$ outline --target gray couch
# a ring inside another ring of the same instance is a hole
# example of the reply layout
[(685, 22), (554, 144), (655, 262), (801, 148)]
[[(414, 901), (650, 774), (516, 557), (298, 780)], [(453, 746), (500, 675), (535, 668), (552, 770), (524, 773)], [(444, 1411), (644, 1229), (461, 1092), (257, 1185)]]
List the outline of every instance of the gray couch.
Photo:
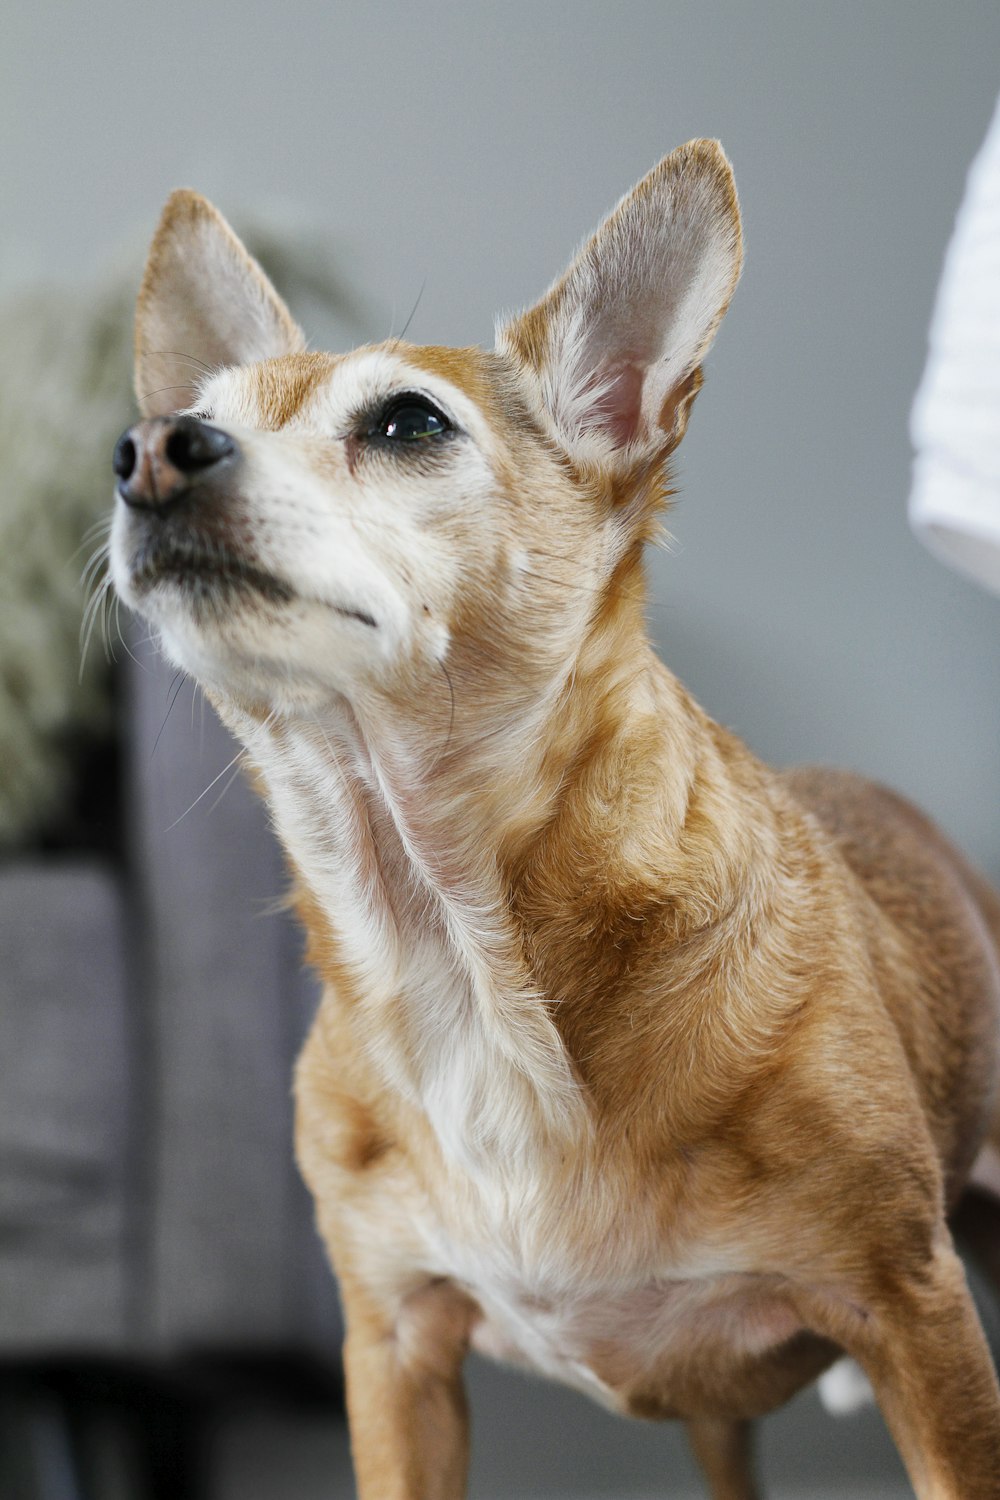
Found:
[[(294, 1059), (316, 1003), (315, 983), (302, 967), (300, 938), (288, 916), (274, 911), (288, 881), (264, 811), (235, 768), (199, 797), (237, 751), (212, 714), (146, 645), (132, 645), (136, 656), (120, 662), (123, 820), (115, 854), (12, 859), (0, 868), (0, 1358), (24, 1399), (23, 1373), (99, 1367), (124, 1393), (163, 1374), (215, 1367), (287, 1368), (290, 1360), (337, 1378), (340, 1330), (335, 1288), (314, 1230), (311, 1206), (293, 1163), (290, 1083)], [(12, 1452), (10, 1404), (0, 1415), (0, 1494), (15, 1497), (2, 1465)], [(46, 1494), (44, 1483), (24, 1480), (21, 1493)]]

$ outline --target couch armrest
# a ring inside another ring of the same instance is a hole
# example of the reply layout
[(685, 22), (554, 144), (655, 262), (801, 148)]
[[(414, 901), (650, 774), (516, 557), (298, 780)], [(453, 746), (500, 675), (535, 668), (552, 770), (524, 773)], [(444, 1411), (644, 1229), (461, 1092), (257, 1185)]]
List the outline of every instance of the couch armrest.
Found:
[(0, 866), (0, 1344), (4, 1357), (120, 1350), (131, 1342), (131, 1214), (134, 1182), (131, 1172), (131, 1034), (128, 1015), (127, 925), (118, 873), (101, 861), (80, 859), (13, 859)]
[(236, 746), (189, 682), (176, 677), (150, 646), (132, 643), (136, 659), (125, 664), (129, 860), (136, 877), (144, 938), (146, 1073), (148, 1078), (149, 1338), (163, 1350), (310, 1345), (310, 1352), (340, 1353), (335, 1291), (313, 1227), (311, 1205), (293, 1162), (291, 1081), (294, 1059), (316, 1004), (315, 982), (303, 972), (300, 939), (288, 915), (275, 910), (287, 886), (283, 863), (261, 804), (238, 772)]

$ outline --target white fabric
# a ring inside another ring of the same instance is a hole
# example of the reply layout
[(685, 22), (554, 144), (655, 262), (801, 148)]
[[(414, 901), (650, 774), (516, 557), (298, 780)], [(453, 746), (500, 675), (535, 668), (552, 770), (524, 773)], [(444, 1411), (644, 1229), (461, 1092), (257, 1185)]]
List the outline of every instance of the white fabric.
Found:
[(913, 528), (930, 549), (952, 565), (1000, 593), (1000, 103), (987, 137), (972, 167), (946, 259), (930, 332), (930, 354), (911, 417), (911, 432), (916, 450), (909, 514)]

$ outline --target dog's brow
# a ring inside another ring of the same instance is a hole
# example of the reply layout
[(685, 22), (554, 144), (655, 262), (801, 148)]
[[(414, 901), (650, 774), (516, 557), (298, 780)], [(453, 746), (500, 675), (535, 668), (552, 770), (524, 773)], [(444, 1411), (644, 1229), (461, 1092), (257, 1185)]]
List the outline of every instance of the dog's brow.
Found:
[(281, 428), (294, 418), (322, 383), (328, 378), (335, 363), (333, 356), (319, 353), (304, 353), (283, 356), (251, 366), (248, 372), (253, 397), (263, 426), (274, 429)]
[(485, 356), (481, 350), (473, 348), (452, 348), (437, 346), (423, 346), (406, 349), (405, 356), (407, 362), (443, 378), (460, 389), (473, 400), (480, 403), (488, 401), (492, 393), (492, 388), (485, 371)]
[(413, 346), (394, 341), (383, 346), (387, 352), (402, 359), (408, 371), (419, 371), (433, 378), (443, 379), (460, 392), (495, 426), (499, 426), (505, 417), (509, 417), (496, 357), (477, 347), (454, 348), (439, 346)]

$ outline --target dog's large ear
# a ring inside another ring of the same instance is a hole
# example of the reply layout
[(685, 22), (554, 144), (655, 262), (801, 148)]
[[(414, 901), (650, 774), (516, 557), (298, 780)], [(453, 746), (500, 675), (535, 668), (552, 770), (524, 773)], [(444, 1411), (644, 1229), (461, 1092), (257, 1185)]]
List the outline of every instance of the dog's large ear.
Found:
[(667, 455), (683, 435), (690, 406), (701, 383), (700, 367), (735, 288), (742, 260), (739, 210), (731, 168), (717, 141), (695, 140), (669, 154), (619, 204), (537, 306), (500, 328), (497, 347), (530, 371), (542, 413), (571, 457), (617, 467)]
[(194, 403), (198, 380), (211, 370), (227, 365), (243, 364), (302, 350), (305, 338), (258, 263), (252, 258), (221, 214), (201, 195), (184, 189), (175, 191), (167, 201), (150, 248), (137, 304), (135, 339), (135, 385), (141, 411), (147, 417), (175, 412)]

